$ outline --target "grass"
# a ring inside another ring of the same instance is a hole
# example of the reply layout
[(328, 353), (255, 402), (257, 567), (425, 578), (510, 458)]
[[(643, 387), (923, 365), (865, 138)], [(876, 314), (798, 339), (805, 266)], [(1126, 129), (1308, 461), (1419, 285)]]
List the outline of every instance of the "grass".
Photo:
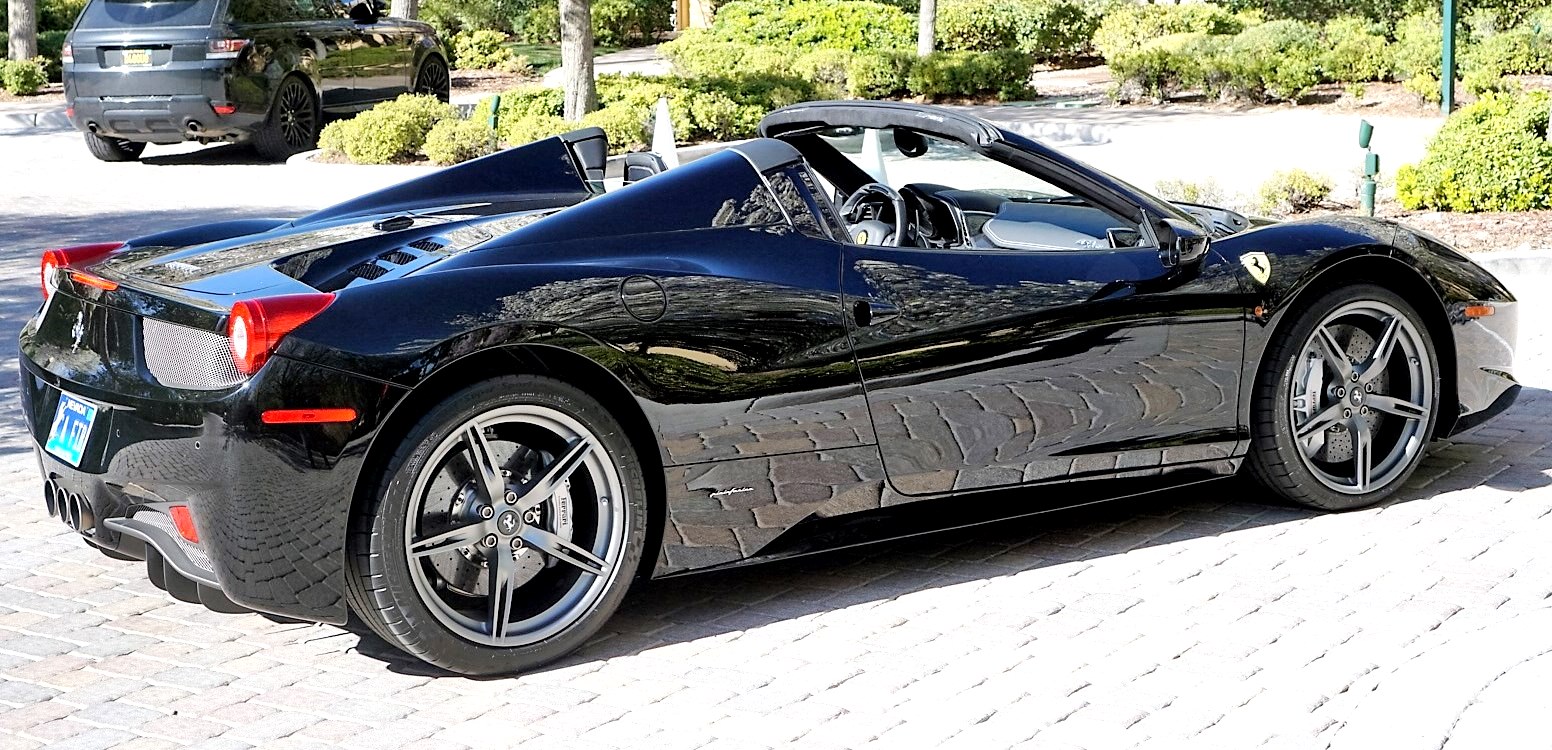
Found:
[[(528, 58), (530, 64), (536, 74), (541, 76), (548, 71), (560, 67), (561, 61), (560, 44), (552, 43), (512, 43), (507, 45), (515, 54), (522, 55)], [(595, 45), (595, 56), (619, 51), (622, 47)]]

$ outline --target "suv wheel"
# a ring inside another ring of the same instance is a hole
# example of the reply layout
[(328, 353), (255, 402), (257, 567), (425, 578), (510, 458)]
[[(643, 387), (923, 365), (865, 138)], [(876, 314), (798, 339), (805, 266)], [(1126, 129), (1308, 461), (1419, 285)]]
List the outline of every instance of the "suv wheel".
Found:
[(414, 93), (435, 96), (443, 103), (450, 102), (450, 77), (447, 65), (439, 56), (431, 55), (423, 62), (416, 78)]
[(315, 148), (319, 131), (319, 114), (316, 100), (310, 86), (301, 77), (291, 76), (282, 82), (266, 122), (253, 136), (253, 146), (261, 157), (273, 161), (281, 161), (294, 154)]
[(87, 147), (94, 157), (104, 162), (124, 162), (137, 160), (145, 148), (146, 144), (142, 142), (134, 142), (116, 138), (105, 137), (89, 132), (84, 132), (84, 137)]

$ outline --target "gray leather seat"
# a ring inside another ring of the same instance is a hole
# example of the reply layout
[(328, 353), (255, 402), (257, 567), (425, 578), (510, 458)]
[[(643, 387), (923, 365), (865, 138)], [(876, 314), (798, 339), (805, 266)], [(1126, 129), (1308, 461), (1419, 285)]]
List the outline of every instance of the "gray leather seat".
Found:
[[(1101, 211), (1089, 207), (1007, 201), (1001, 205), (996, 216), (983, 225), (982, 234), (994, 246), (1008, 249), (1044, 251), (1107, 248), (1110, 244), (1103, 234), (1104, 228), (1095, 222), (1096, 218), (1108, 224), (1108, 216)], [(1085, 229), (1098, 228), (1100, 235), (1096, 236), (1071, 228), (1075, 224)], [(1053, 221), (1061, 221), (1063, 225), (1058, 225)]]

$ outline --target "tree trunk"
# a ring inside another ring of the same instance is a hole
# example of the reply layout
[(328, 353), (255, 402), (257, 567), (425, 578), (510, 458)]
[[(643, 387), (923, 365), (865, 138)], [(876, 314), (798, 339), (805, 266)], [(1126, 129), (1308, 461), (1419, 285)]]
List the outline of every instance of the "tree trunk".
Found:
[(936, 0), (920, 0), (918, 27), (917, 51), (919, 56), (926, 57), (933, 52), (935, 45)]
[(36, 0), (8, 0), (8, 56), (14, 60), (24, 60), (33, 58), (38, 54), (36, 38)]
[(564, 77), (564, 117), (568, 120), (580, 120), (583, 115), (596, 109), (596, 96), (594, 74), (594, 43), (591, 22), (590, 0), (560, 0), (562, 69)]
[(420, 4), (420, 0), (393, 0), (392, 3), (391, 15), (396, 18), (413, 19), (418, 18), (418, 13)]

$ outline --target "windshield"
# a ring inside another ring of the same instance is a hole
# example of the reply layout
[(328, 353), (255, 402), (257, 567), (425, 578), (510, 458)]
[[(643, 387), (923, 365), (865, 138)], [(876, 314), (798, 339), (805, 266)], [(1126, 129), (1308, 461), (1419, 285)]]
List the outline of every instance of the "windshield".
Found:
[(92, 0), (82, 12), (76, 28), (81, 29), (115, 29), (139, 27), (209, 26), (216, 15), (218, 0), (153, 0), (149, 2), (124, 0)]
[(874, 179), (898, 190), (907, 184), (918, 183), (948, 185), (961, 190), (972, 190), (1001, 196), (1013, 200), (1047, 200), (1072, 198), (1069, 192), (1016, 168), (992, 159), (961, 143), (925, 134), (910, 133), (911, 140), (903, 144), (897, 143), (894, 129), (838, 128), (819, 134), (824, 140)]

